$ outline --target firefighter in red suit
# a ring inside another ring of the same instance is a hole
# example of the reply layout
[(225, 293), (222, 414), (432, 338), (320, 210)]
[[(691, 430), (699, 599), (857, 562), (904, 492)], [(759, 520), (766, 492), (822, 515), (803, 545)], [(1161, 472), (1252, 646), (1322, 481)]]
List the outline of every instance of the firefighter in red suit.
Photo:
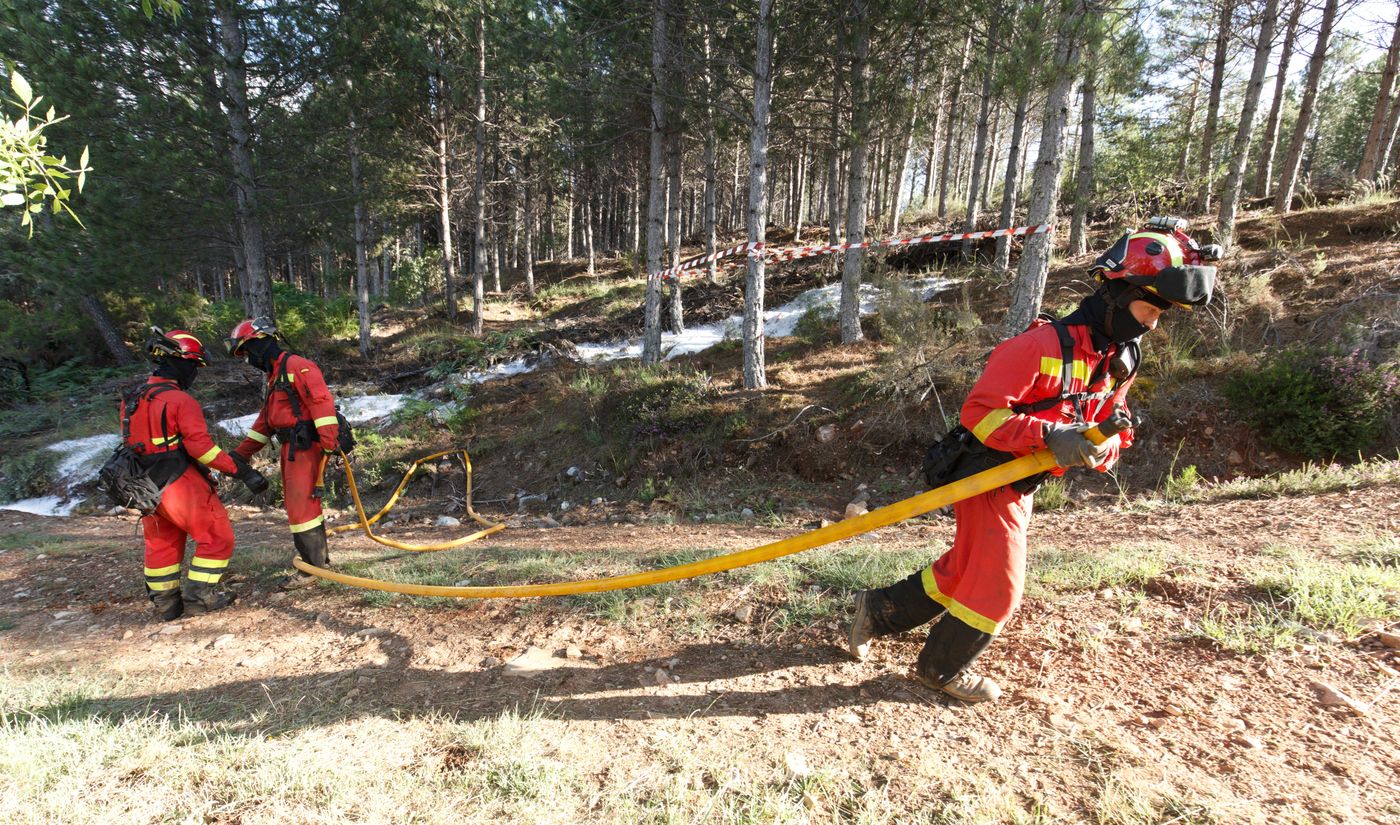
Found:
[[(164, 620), (173, 620), (186, 613), (203, 613), (220, 609), (234, 602), (234, 595), (217, 587), (228, 566), (234, 547), (234, 537), (227, 513), (216, 494), (209, 474), (211, 469), (236, 477), (256, 493), (267, 489), (267, 481), (244, 460), (221, 450), (211, 439), (200, 404), (188, 393), (200, 368), (206, 365), (205, 348), (195, 336), (183, 330), (155, 331), (146, 348), (156, 366), (148, 382), (125, 398), (120, 408), (124, 443), (136, 453), (149, 476), (162, 490), (157, 510), (142, 519), (145, 542), (145, 577), (148, 596)], [(197, 543), (181, 593), (181, 569), (187, 536)]]
[[(999, 451), (1008, 459), (1049, 448), (1060, 466), (1050, 473), (1060, 476), (1066, 467), (1081, 466), (1107, 471), (1133, 440), (1130, 430), (1097, 446), (1082, 436), (1084, 431), (1122, 409), (1140, 357), (1138, 338), (1155, 327), (1161, 314), (1172, 305), (1188, 309), (1210, 301), (1216, 267), (1201, 264), (1219, 257), (1219, 247), (1200, 248), (1185, 232), (1185, 220), (1153, 217), (1143, 229), (1124, 236), (1090, 269), (1100, 286), (1064, 319), (1038, 318), (1029, 329), (997, 346), (960, 411), (960, 423), (976, 440), (972, 448)], [(865, 659), (872, 639), (909, 630), (936, 619), (911, 674), (922, 683), (966, 702), (993, 700), (1001, 694), (998, 684), (967, 669), (1016, 611), (1023, 592), (1027, 535), (1036, 480), (1028, 479), (955, 503), (956, 528), (952, 547), (928, 567), (886, 588), (858, 592), (848, 642), (855, 657)]]
[[(233, 329), (228, 342), (230, 355), (245, 357), (250, 365), (267, 374), (267, 391), (262, 409), (244, 441), (234, 450), (239, 456), (250, 458), (275, 438), (279, 441), (285, 507), (296, 552), (303, 560), (316, 567), (329, 567), (326, 531), (320, 498), (316, 485), (325, 456), (338, 450), (340, 433), (334, 401), (318, 366), (307, 358), (281, 350), (275, 326), (265, 317), (243, 321)], [(293, 589), (314, 583), (316, 577), (297, 571), (281, 582), (283, 589)]]

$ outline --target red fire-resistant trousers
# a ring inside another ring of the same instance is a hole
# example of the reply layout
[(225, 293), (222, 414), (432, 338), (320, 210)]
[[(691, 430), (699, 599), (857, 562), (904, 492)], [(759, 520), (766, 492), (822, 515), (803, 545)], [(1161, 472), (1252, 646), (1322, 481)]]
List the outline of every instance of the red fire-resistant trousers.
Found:
[(321, 451), (316, 448), (297, 451), (294, 456), (289, 456), (289, 445), (284, 443), (281, 447), (281, 465), (284, 488), (284, 505), (287, 513), (290, 531), (294, 534), (313, 529), (324, 522), (321, 500), (318, 495), (315, 486), (322, 457)]
[(145, 542), (145, 572), (148, 589), (156, 592), (179, 589), (180, 573), (187, 537), (194, 539), (196, 546), (189, 573), (189, 579), (210, 584), (217, 583), (226, 569), (234, 548), (234, 534), (226, 511), (211, 486), (193, 465), (163, 491), (157, 511), (142, 519)]
[(1023, 495), (1006, 486), (955, 503), (956, 529), (952, 547), (922, 573), (924, 590), (958, 619), (982, 632), (996, 634), (1019, 606), (1024, 587), (1027, 531), (1032, 513), (1033, 495)]

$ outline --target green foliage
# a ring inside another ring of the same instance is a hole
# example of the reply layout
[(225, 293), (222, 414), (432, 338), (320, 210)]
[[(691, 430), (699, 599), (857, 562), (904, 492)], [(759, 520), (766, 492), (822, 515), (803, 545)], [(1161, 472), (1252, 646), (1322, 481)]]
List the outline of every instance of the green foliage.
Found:
[(1294, 347), (1265, 359), (1260, 368), (1239, 372), (1228, 381), (1223, 390), (1241, 417), (1258, 429), (1264, 441), (1274, 447), (1309, 458), (1324, 459), (1339, 455), (1352, 455), (1372, 448), (1400, 399), (1400, 371), (1394, 363), (1373, 364), (1357, 350), (1345, 355), (1327, 355), (1320, 351)]
[(837, 311), (834, 306), (827, 304), (815, 304), (805, 310), (794, 325), (793, 336), (813, 344), (834, 342), (839, 336), (837, 325)]
[(1350, 636), (1359, 634), (1364, 619), (1392, 619), (1400, 616), (1400, 569), (1367, 563), (1336, 564), (1310, 559), (1299, 552), (1289, 559), (1287, 566), (1255, 576), (1252, 583), (1278, 604), (1290, 618), (1314, 628), (1331, 628)]
[(1051, 511), (1063, 509), (1071, 503), (1069, 495), (1068, 482), (1062, 477), (1049, 477), (1034, 493), (1034, 509), (1040, 511)]
[(395, 267), (389, 288), (389, 301), (396, 306), (422, 305), (428, 296), (434, 294), (442, 289), (443, 281), (443, 270), (441, 249), (426, 249), (421, 257), (406, 257)]
[(53, 472), (58, 461), (57, 453), (44, 449), (35, 449), (0, 459), (0, 501), (10, 501), (44, 495), (52, 493)]
[(1169, 472), (1165, 483), (1164, 496), (1168, 501), (1177, 502), (1185, 501), (1202, 483), (1202, 479), (1195, 465), (1188, 465), (1179, 472)]
[(89, 154), (85, 146), (76, 166), (69, 166), (66, 157), (56, 157), (49, 153), (47, 129), (67, 118), (57, 116), (51, 105), (40, 117), (36, 112), (43, 98), (34, 96), (31, 86), (19, 72), (11, 68), (9, 85), (12, 96), (0, 98), (0, 103), (8, 104), (14, 115), (13, 120), (0, 113), (0, 207), (21, 208), (21, 223), (32, 235), (34, 215), (49, 207), (54, 215), (64, 213), (81, 224), (68, 203), (74, 192), (81, 192), (85, 183)]
[(616, 403), (620, 421), (624, 422), (638, 435), (673, 435), (690, 430), (702, 428), (713, 422), (712, 403), (719, 394), (709, 374), (702, 372), (659, 370), (636, 372), (637, 384), (623, 392)]

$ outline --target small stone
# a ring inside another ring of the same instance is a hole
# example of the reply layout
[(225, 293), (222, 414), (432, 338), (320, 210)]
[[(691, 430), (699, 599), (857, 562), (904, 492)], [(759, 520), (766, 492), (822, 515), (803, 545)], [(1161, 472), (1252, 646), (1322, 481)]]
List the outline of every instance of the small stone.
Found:
[(46, 554), (41, 553), (34, 557), (36, 561), (40, 561), (45, 560), (49, 558)]
[(565, 651), (565, 658), (571, 660), (577, 660), (582, 658), (582, 652), (580, 648), (571, 644)]
[(571, 509), (572, 505), (568, 500), (565, 500), (560, 502), (559, 508), (561, 512), (566, 512)]
[(861, 501), (852, 501), (845, 506), (844, 519), (850, 519), (864, 515), (869, 512), (865, 502)]
[(1247, 734), (1237, 734), (1229, 738), (1231, 742), (1241, 747), (1251, 750), (1261, 750), (1265, 748), (1264, 742), (1258, 738)]
[(836, 436), (836, 429), (835, 425), (829, 424), (818, 427), (816, 434), (816, 440), (820, 443), (830, 443)]
[(235, 635), (230, 633), (225, 633), (214, 639), (208, 646), (209, 649), (220, 649), (226, 647), (236, 639)]
[(590, 503), (593, 506), (599, 506), (604, 503), (604, 499), (601, 497), (594, 497)]
[(268, 597), (268, 601), (271, 603), (279, 603), (285, 600), (289, 595), (285, 592), (281, 591), (271, 593)]
[(512, 675), (526, 675), (552, 669), (557, 667), (557, 660), (548, 652), (534, 646), (530, 646), (523, 652), (505, 664), (505, 673)]
[(362, 638), (369, 638), (381, 636), (391, 633), (387, 628), (377, 627), (368, 627), (355, 632), (351, 636)]
[(484, 669), (489, 669), (501, 665), (501, 660), (495, 656), (487, 655), (479, 662), (479, 666)]
[(819, 522), (819, 527), (822, 528), (828, 527), (835, 523), (831, 520), (826, 518), (822, 518)]
[(547, 515), (545, 515), (536, 522), (537, 527), (545, 529), (552, 529), (561, 527), (561, 524), (553, 518)]
[(657, 684), (661, 686), (669, 686), (671, 682), (670, 674), (663, 668), (658, 668), (654, 673), (654, 678)]
[(1367, 715), (1367, 708), (1338, 688), (1326, 682), (1319, 680), (1311, 680), (1310, 685), (1318, 693), (1318, 700), (1321, 705), (1329, 707), (1342, 707), (1357, 715)]
[(453, 587), (467, 587), (472, 585), (471, 579), (461, 579), (463, 580), (458, 580), (453, 583)]
[(437, 518), (435, 525), (439, 527), (456, 527), (461, 525), (460, 520), (454, 517), (444, 515)]
[(1400, 633), (1382, 630), (1378, 632), (1377, 637), (1385, 647), (1393, 649), (1400, 649)]
[(387, 666), (390, 660), (388, 656), (382, 653), (378, 653), (370, 657), (367, 664), (372, 667), (379, 668)]
[(181, 633), (184, 629), (182, 625), (178, 624), (167, 624), (159, 631), (160, 635), (173, 635)]
[(750, 604), (743, 604), (734, 611), (734, 618), (738, 621), (744, 623), (750, 623), (754, 620), (755, 612), (755, 608)]
[(751, 508), (745, 507), (740, 512), (740, 517), (747, 519), (753, 518), (755, 514)]
[(134, 634), (134, 630), (128, 629), (122, 633), (121, 638), (123, 640), (129, 640)]
[(260, 667), (270, 662), (273, 658), (273, 654), (269, 652), (266, 652), (241, 660), (237, 663), (239, 667), (255, 668)]

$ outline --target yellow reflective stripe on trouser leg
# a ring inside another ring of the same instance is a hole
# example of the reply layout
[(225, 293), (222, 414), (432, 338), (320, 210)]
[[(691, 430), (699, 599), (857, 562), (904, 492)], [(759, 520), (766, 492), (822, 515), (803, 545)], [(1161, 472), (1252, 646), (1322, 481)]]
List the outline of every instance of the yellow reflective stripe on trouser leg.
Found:
[(289, 528), (292, 533), (300, 533), (314, 528), (324, 522), (324, 515), (319, 515), (308, 521), (296, 524), (290, 524)]
[(198, 457), (197, 461), (206, 466), (216, 459), (218, 455), (222, 452), (218, 446), (214, 446), (204, 454)]
[(314, 427), (318, 429), (325, 426), (336, 424), (338, 420), (336, 416), (332, 415), (314, 419), (312, 423)]
[(145, 567), (144, 572), (147, 577), (162, 577), (173, 573), (178, 574), (182, 565), (178, 563), (164, 567), (156, 568)]
[(246, 437), (264, 445), (269, 444), (271, 439), (267, 436), (255, 430), (249, 430)]
[(156, 591), (163, 591), (176, 589), (180, 587), (180, 582), (177, 576), (175, 579), (168, 581), (147, 581), (146, 586), (149, 590)]
[(188, 574), (188, 580), (213, 584), (218, 583), (222, 575), (222, 571), (218, 572), (203, 572), (193, 569)]
[(981, 442), (985, 443), (987, 438), (1014, 414), (1010, 409), (997, 409), (990, 412), (972, 428), (973, 435)]
[(977, 630), (994, 635), (998, 633), (1000, 628), (1000, 623), (982, 615), (943, 593), (939, 589), (931, 567), (925, 567), (921, 574), (921, 582), (928, 596), (935, 601), (942, 605), (956, 618)]

